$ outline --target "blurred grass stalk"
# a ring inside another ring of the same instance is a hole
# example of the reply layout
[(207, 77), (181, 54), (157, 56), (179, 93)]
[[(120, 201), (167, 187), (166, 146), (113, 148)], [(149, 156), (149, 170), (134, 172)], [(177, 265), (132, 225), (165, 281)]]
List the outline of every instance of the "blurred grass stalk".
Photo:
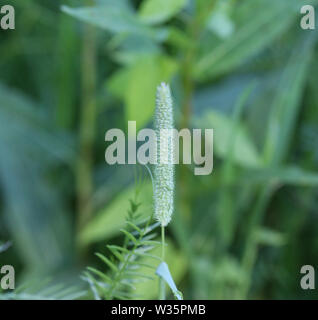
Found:
[(59, 29), (57, 63), (58, 67), (57, 78), (57, 94), (58, 98), (56, 120), (58, 125), (62, 128), (71, 130), (74, 123), (76, 110), (75, 106), (76, 100), (76, 83), (73, 76), (77, 74), (76, 69), (77, 60), (73, 58), (78, 55), (79, 44), (77, 39), (76, 26), (76, 21), (65, 14), (61, 12), (60, 16)]
[[(96, 120), (96, 73), (96, 48), (97, 44), (96, 37), (96, 32), (95, 28), (88, 24), (85, 23), (83, 33), (82, 51), (81, 62), (81, 78), (82, 98), (79, 131), (79, 153), (77, 161), (76, 174), (77, 201), (78, 219), (77, 223), (78, 231), (82, 229), (92, 214), (92, 207), (91, 200), (93, 189), (92, 173), (93, 171), (93, 156)], [(95, 2), (92, 0), (87, 0), (86, 5), (91, 5)]]

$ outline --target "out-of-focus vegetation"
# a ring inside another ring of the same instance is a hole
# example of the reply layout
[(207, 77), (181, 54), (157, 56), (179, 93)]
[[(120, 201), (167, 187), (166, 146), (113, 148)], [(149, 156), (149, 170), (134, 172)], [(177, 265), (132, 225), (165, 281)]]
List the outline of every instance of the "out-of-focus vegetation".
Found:
[[(57, 298), (70, 297), (53, 284), (63, 282), (68, 287), (86, 291), (85, 283), (80, 277), (86, 266), (105, 268), (94, 255), (96, 251), (110, 254), (105, 244), (123, 242), (121, 230), (135, 194), (134, 172), (142, 170), (145, 180), (138, 195), (139, 209), (146, 217), (152, 214), (152, 188), (146, 169), (132, 166), (110, 166), (105, 163), (105, 131), (114, 127), (127, 130), (127, 120), (136, 120), (139, 128), (152, 126), (156, 86), (162, 81), (170, 82), (174, 98), (176, 127), (214, 128), (214, 172), (208, 176), (194, 176), (190, 166), (177, 165), (175, 211), (167, 232), (167, 260), (176, 283), (187, 299), (243, 299), (316, 298), (318, 293), (300, 290), (300, 266), (308, 264), (318, 267), (317, 163), (318, 129), (318, 106), (317, 83), (318, 67), (317, 32), (300, 30), (300, 6), (318, 1), (286, 0), (86, 0), (5, 0), (16, 8), (16, 30), (0, 31), (0, 241), (12, 241), (12, 247), (0, 254), (0, 265), (11, 264), (16, 268), (17, 285), (31, 283), (29, 291), (34, 294), (20, 297), (46, 297), (47, 291)], [(136, 292), (145, 299), (157, 298), (157, 280), (138, 283)], [(86, 292), (84, 298), (94, 298), (93, 293)], [(72, 292), (72, 299), (80, 295)]]

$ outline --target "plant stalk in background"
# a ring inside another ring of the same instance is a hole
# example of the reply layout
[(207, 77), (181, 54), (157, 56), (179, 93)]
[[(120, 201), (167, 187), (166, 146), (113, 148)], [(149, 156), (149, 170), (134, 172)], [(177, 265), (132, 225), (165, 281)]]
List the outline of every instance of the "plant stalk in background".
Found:
[(96, 114), (96, 33), (93, 27), (86, 25), (84, 29), (84, 33), (82, 53), (82, 105), (80, 118), (79, 137), (80, 135), (79, 146), (79, 153), (76, 176), (77, 180), (77, 197), (78, 219), (78, 226), (80, 230), (88, 220), (92, 212), (91, 199), (90, 201), (93, 188), (92, 178), (93, 164), (93, 154), (95, 134)]

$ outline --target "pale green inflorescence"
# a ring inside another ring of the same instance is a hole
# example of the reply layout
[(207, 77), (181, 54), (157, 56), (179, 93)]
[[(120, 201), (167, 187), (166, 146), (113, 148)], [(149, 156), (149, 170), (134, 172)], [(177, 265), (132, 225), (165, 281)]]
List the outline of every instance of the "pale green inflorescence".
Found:
[(174, 146), (172, 136), (172, 131), (174, 124), (173, 118), (172, 99), (169, 85), (162, 83), (157, 87), (157, 98), (154, 124), (157, 137), (157, 163), (154, 170), (154, 204), (155, 216), (162, 226), (166, 226), (170, 222), (174, 206), (174, 169), (173, 158)]

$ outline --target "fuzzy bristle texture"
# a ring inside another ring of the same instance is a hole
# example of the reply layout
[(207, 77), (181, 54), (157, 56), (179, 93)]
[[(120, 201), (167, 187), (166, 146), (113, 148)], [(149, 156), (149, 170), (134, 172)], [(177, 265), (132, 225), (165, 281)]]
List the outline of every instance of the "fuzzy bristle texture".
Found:
[(157, 163), (154, 169), (154, 180), (155, 184), (154, 197), (154, 204), (155, 216), (162, 226), (167, 226), (171, 219), (173, 213), (174, 205), (174, 167), (173, 160), (174, 146), (172, 136), (172, 130), (174, 126), (172, 103), (172, 99), (169, 85), (162, 83), (157, 87), (157, 98), (154, 124), (157, 137)]

